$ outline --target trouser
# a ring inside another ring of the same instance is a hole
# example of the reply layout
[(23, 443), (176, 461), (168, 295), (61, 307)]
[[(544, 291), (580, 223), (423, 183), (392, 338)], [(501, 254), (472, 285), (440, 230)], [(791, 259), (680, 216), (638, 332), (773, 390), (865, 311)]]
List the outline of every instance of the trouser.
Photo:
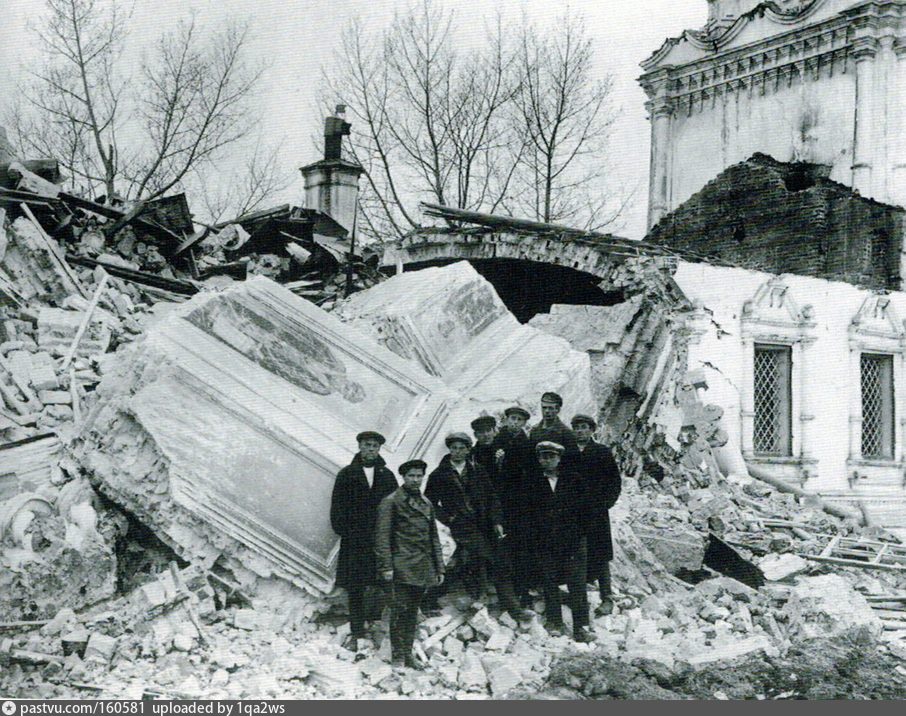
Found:
[(391, 655), (394, 660), (403, 659), (411, 656), (416, 630), (416, 622), (420, 603), (426, 588), (394, 581), (390, 622)]
[(536, 553), (527, 537), (516, 536), (510, 546), (510, 552), (512, 567), (512, 585), (515, 596), (520, 599), (528, 597), (530, 588), (534, 585), (533, 573), (537, 571)]
[(356, 586), (347, 588), (348, 596), (348, 605), (351, 636), (361, 639), (365, 638), (365, 600), (366, 586)]
[(589, 626), (590, 621), (588, 601), (586, 589), (586, 572), (587, 546), (584, 538), (573, 554), (564, 556), (542, 548), (539, 556), (545, 605), (545, 615), (549, 623), (560, 626), (563, 622), (560, 584), (566, 582), (569, 594), (568, 605), (572, 613), (574, 628)]
[(603, 565), (598, 576), (598, 584), (600, 596), (602, 600), (611, 598), (612, 594), (612, 582), (609, 562)]

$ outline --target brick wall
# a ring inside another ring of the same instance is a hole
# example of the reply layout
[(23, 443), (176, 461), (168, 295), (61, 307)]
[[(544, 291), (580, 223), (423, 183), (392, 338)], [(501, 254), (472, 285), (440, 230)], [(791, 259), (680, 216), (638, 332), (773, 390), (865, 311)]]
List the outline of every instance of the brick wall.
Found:
[(788, 273), (840, 280), (864, 287), (901, 289), (899, 264), (906, 210), (863, 198), (849, 188), (826, 178), (828, 168), (820, 165), (781, 163), (765, 155), (757, 154), (748, 160), (728, 168), (674, 211), (664, 217), (648, 234), (647, 240), (737, 265), (777, 273)]

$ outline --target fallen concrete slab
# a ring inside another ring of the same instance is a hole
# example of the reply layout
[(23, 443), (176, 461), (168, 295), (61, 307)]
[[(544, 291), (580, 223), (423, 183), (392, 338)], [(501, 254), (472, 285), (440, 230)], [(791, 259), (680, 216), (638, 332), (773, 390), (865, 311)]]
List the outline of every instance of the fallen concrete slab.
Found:
[(258, 577), (279, 576), (321, 592), (330, 588), (339, 541), (329, 524), (330, 496), (336, 472), (350, 461), (356, 448), (355, 434), (373, 428), (386, 435), (385, 455), (393, 465), (425, 451), (440, 439), (450, 397), (443, 384), (306, 301), (267, 279), (257, 278), (220, 293), (201, 293), (152, 327), (142, 341), (118, 355), (97, 389), (99, 398), (72, 447), (72, 458), (89, 473), (99, 490), (142, 520), (182, 557), (207, 565), (222, 554)]
[(442, 268), (430, 268), (398, 275), (372, 288), (354, 295), (334, 310), (344, 321), (360, 329), (391, 350), (437, 376), (460, 398), (452, 408), (449, 422), (454, 429), (463, 430), (475, 416), (484, 413), (501, 417), (504, 408), (517, 404), (537, 414), (540, 394), (551, 389), (564, 397), (563, 415), (597, 411), (591, 384), (591, 366), (588, 355), (572, 346), (565, 339), (519, 323), (502, 302), (491, 284), (465, 260)]

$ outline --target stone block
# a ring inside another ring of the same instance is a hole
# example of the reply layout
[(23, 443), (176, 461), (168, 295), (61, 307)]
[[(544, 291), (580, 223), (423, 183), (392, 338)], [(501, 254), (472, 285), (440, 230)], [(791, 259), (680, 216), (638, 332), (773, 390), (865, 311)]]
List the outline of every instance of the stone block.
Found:
[(389, 664), (377, 658), (373, 657), (359, 663), (359, 668), (366, 679), (373, 685), (378, 685), (385, 679), (391, 676), (393, 671)]
[(632, 523), (632, 530), (648, 549), (672, 575), (684, 570), (695, 571), (701, 569), (706, 547), (705, 538), (689, 526), (676, 523), (654, 526)]
[(77, 618), (74, 611), (69, 608), (62, 608), (55, 615), (48, 623), (41, 627), (41, 633), (46, 636), (54, 636), (58, 635), (65, 629), (76, 622)]
[(481, 607), (469, 620), (469, 625), (476, 633), (481, 634), (484, 638), (488, 638), (493, 634), (500, 629), (500, 625), (489, 614), (486, 607)]
[(510, 665), (504, 664), (491, 672), (488, 676), (492, 695), (496, 698), (500, 698), (517, 686), (522, 682), (522, 675), (517, 669)]
[(118, 639), (98, 633), (93, 633), (89, 638), (85, 652), (85, 660), (96, 660), (106, 663), (110, 662), (116, 649)]
[(443, 648), (444, 654), (458, 662), (462, 655), (465, 648), (462, 642), (454, 636), (451, 635), (446, 638), (443, 643)]
[(506, 651), (513, 639), (513, 632), (507, 629), (501, 628), (494, 632), (493, 632), (485, 644), (485, 649), (489, 651)]
[(473, 651), (467, 650), (463, 656), (458, 673), (457, 682), (460, 688), (468, 690), (485, 690), (488, 685), (488, 680), (487, 675), (480, 659)]
[(29, 379), (33, 388), (37, 391), (48, 390), (52, 390), (59, 387), (59, 382), (55, 372), (55, 362), (49, 353), (45, 352), (40, 352), (31, 355), (31, 363)]
[(785, 554), (771, 554), (766, 556), (758, 562), (758, 566), (768, 581), (781, 581), (788, 580), (803, 572), (809, 568), (809, 562), (803, 558), (791, 553)]
[(797, 633), (802, 638), (826, 638), (864, 630), (874, 637), (879, 637), (883, 629), (881, 621), (864, 597), (859, 593), (843, 578), (835, 573), (811, 577), (799, 577), (782, 612), (786, 617), (791, 633)]
[(69, 391), (53, 390), (42, 390), (38, 392), (38, 400), (45, 405), (71, 405), (71, 394)]

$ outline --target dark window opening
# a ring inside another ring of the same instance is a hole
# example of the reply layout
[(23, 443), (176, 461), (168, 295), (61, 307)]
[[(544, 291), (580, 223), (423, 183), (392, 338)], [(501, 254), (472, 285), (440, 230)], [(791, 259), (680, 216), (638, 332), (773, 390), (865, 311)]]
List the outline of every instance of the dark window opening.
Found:
[(862, 429), (861, 447), (863, 457), (879, 459), (894, 459), (894, 404), (893, 357), (889, 355), (862, 353), (861, 359)]

